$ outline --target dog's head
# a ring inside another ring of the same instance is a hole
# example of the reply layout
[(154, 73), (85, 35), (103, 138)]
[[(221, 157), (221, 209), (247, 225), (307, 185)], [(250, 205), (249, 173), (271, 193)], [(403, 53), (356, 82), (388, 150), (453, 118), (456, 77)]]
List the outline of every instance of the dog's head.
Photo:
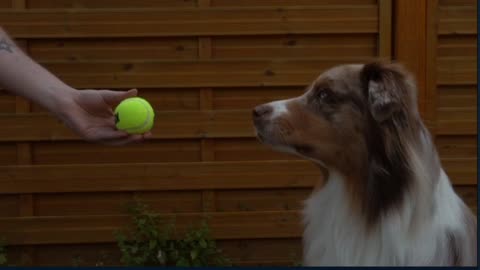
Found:
[(397, 128), (408, 125), (413, 119), (418, 117), (415, 85), (410, 75), (398, 64), (371, 63), (364, 65), (344, 65), (335, 67), (323, 73), (308, 87), (303, 95), (291, 99), (272, 102), (258, 106), (253, 111), (253, 119), (258, 139), (262, 142), (280, 151), (293, 153), (318, 163), (328, 168), (334, 168), (343, 172), (365, 164), (357, 164), (359, 157), (369, 158), (366, 155), (377, 143), (388, 149), (389, 146), (377, 140), (380, 132), (387, 137), (390, 127)]

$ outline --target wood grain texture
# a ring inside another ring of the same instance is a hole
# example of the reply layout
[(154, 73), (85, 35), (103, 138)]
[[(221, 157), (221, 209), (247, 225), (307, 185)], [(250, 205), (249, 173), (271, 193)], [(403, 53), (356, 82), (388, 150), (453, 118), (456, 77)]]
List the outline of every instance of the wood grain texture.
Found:
[[(462, 1), (438, 0), (437, 19), (438, 26), (437, 31), (438, 40), (436, 48), (437, 86), (436, 105), (436, 128), (441, 135), (437, 139), (438, 149), (447, 172), (452, 177), (458, 179), (477, 179), (477, 144), (476, 140), (477, 130), (477, 51), (477, 24), (477, 1), (466, 0)], [(470, 205), (473, 199), (467, 198)], [(467, 194), (476, 193), (475, 189)]]
[(17, 158), (17, 148), (15, 143), (0, 143), (0, 165), (11, 165), (16, 164)]
[(378, 25), (377, 8), (374, 4), (363, 6), (329, 6), (295, 7), (217, 8), (144, 9), (111, 9), (91, 10), (87, 9), (65, 10), (32, 10), (28, 12), (0, 11), (0, 23), (15, 37), (33, 38), (48, 37), (121, 37), (172, 36), (240, 35), (290, 34), (349, 33), (378, 33)]
[(314, 57), (329, 58), (333, 56), (344, 57), (358, 57), (377, 56), (377, 34), (322, 34), (320, 35), (274, 35), (252, 36), (220, 36), (212, 38), (213, 54), (214, 59), (249, 59), (253, 58), (262, 59), (281, 59), (302, 58), (307, 59)]
[(265, 6), (312, 6), (335, 5), (372, 5), (377, 4), (377, 0), (243, 0), (239, 1), (223, 0), (211, 0), (211, 6), (228, 6), (239, 7)]
[(36, 165), (75, 164), (94, 164), (115, 163), (119, 164), (132, 163), (151, 163), (174, 162), (195, 162), (201, 160), (201, 150), (199, 141), (195, 139), (171, 140), (165, 139), (163, 140), (150, 140), (137, 145), (127, 145), (120, 147), (112, 147), (88, 143), (83, 141), (55, 142), (38, 142), (32, 144), (32, 149), (33, 159)]
[[(437, 50), (430, 48), (437, 48), (438, 44), (438, 38), (436, 24), (437, 26), (437, 20), (438, 0), (432, 0), (427, 2), (426, 11), (426, 54), (425, 59), (426, 63), (425, 66), (426, 70), (425, 77), (426, 75), (425, 84), (425, 95), (424, 118), (432, 122), (437, 122), (437, 116), (436, 112), (437, 104), (437, 74), (436, 70), (437, 64)], [(429, 130), (435, 138), (436, 131), (434, 127)]]
[[(196, 138), (253, 137), (254, 134), (250, 111), (238, 110), (234, 111), (186, 111), (156, 112), (156, 123), (153, 129), (154, 138), (163, 139)], [(77, 140), (80, 139), (61, 123), (47, 114), (28, 114), (18, 115), (2, 114), (0, 117), (0, 125), (6, 127), (0, 130), (0, 141), (48, 141)]]
[(395, 37), (395, 59), (403, 64), (412, 72), (415, 77), (418, 89), (418, 98), (419, 110), (422, 116), (425, 114), (426, 90), (426, 33), (426, 1), (408, 0), (395, 1), (395, 21), (394, 25)]
[(305, 161), (266, 161), (262, 162), (224, 162), (162, 163), (94, 165), (47, 165), (25, 166), (0, 166), (0, 194), (46, 193), (57, 192), (89, 192), (112, 191), (138, 191), (147, 190), (151, 191), (219, 189), (282, 188), (311, 187), (321, 179), (319, 170), (312, 163)]
[(391, 0), (379, 0), (379, 26), (378, 49), (378, 56), (382, 58), (390, 60), (393, 56), (392, 51), (392, 33), (393, 9), (392, 11), (393, 4)]
[(70, 39), (66, 38), (50, 39), (33, 39), (29, 41), (30, 51), (30, 55), (36, 60), (41, 62), (50, 61), (66, 61), (70, 62), (81, 61), (116, 60), (120, 59), (127, 60), (127, 59), (148, 61), (155, 60), (169, 60), (178, 59), (180, 60), (197, 59), (198, 44), (195, 38), (189, 37), (165, 38), (146, 37), (144, 38), (123, 38), (109, 39), (100, 37), (93, 39)]
[[(113, 233), (120, 228), (130, 223), (127, 216), (117, 215), (110, 216), (83, 216), (61, 217), (32, 217), (10, 218), (0, 218), (0, 234), (6, 235), (7, 241), (13, 245), (47, 244), (88, 243), (106, 243), (114, 241)], [(287, 238), (299, 237), (301, 230), (298, 211), (269, 211), (252, 213), (236, 212), (227, 213), (189, 214), (164, 215), (163, 220), (167, 222), (175, 219), (177, 233), (181, 234), (191, 225), (206, 219), (212, 230), (213, 236), (217, 239), (244, 239)]]
[[(83, 88), (124, 90), (134, 87), (153, 104), (157, 115), (153, 139), (139, 145), (109, 147), (83, 142), (36, 105), (29, 106), (0, 90), (0, 236), (8, 237), (11, 263), (20, 264), (23, 259), (36, 266), (69, 266), (74, 258), (83, 257), (85, 267), (97, 264), (119, 265), (119, 254), (111, 232), (128, 223), (123, 211), (126, 203), (136, 196), (167, 218), (178, 216), (180, 232), (190, 223), (200, 221), (204, 214), (212, 216), (212, 226), (219, 245), (237, 266), (273, 265), (290, 266), (301, 258), (301, 222), (299, 214), (303, 201), (322, 178), (315, 166), (295, 156), (276, 152), (258, 142), (254, 137), (250, 110), (258, 104), (301, 95), (308, 84), (325, 69), (344, 63), (360, 63), (392, 56), (412, 69), (419, 81), (419, 101), (424, 119), (434, 136), (443, 165), (457, 192), (472, 209), (476, 210), (477, 178), (476, 59), (477, 55), (476, 0), (397, 1), (385, 0), (135, 0), (0, 0), (0, 24), (23, 42), (34, 59), (74, 87)], [(30, 193), (33, 217), (19, 217), (27, 212), (19, 207)], [(14, 4), (27, 10), (5, 10)], [(28, 150), (17, 145), (32, 145)]]
[[(37, 194), (35, 197), (35, 212), (36, 216), (77, 216), (100, 215), (117, 215), (126, 214), (127, 205), (132, 202), (134, 198), (148, 205), (150, 210), (159, 213), (193, 213), (202, 211), (202, 195), (201, 191), (159, 191), (133, 192), (126, 191), (124, 192), (106, 192), (84, 193), (68, 193), (46, 194)], [(87, 205), (93, 205), (96, 207), (84, 207)]]
[[(300, 258), (301, 241), (297, 238), (287, 238), (285, 239), (251, 239), (229, 240), (219, 240), (217, 243), (218, 246), (232, 262), (234, 266), (291, 266), (298, 262)], [(78, 266), (121, 266), (120, 259), (121, 255), (116, 245), (112, 243), (98, 244), (64, 244), (42, 245), (36, 252), (36, 266), (73, 266), (75, 263)], [(9, 250), (11, 249), (10, 258), (14, 258), (18, 256), (17, 251), (17, 247), (13, 246)]]
[(0, 113), (14, 113), (16, 108), (16, 101), (15, 96), (11, 95), (7, 93), (3, 90), (0, 90)]
[(45, 67), (73, 86), (79, 88), (90, 88), (94, 87), (111, 88), (131, 88), (135, 87), (148, 88), (236, 87), (267, 86), (305, 86), (310, 83), (323, 71), (336, 65), (372, 61), (373, 57), (346, 57), (338, 56), (327, 58), (292, 59), (271, 59), (265, 60), (244, 58), (240, 60), (204, 60), (190, 61), (186, 60), (180, 61), (127, 61), (123, 60), (111, 61), (83, 61), (69, 62), (63, 61), (41, 62)]
[(470, 6), (443, 6), (439, 7), (438, 12), (439, 19), (438, 24), (438, 31), (440, 35), (457, 34), (477, 34), (477, 10), (475, 4)]
[(160, 0), (162, 1), (154, 0), (136, 0), (134, 1), (126, 0), (56, 0), (26, 0), (28, 4), (28, 9), (58, 9), (73, 8), (77, 9), (79, 8), (94, 9), (113, 8), (111, 7), (120, 8), (147, 8), (182, 7), (191, 7), (195, 6), (197, 0)]

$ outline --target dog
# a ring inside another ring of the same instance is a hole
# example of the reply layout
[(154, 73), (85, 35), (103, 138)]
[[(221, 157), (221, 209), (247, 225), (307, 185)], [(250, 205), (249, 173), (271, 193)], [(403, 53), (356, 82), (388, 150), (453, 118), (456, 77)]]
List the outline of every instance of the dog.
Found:
[(413, 76), (402, 64), (391, 62), (374, 62), (365, 64), (340, 65), (325, 71), (308, 87), (303, 95), (290, 99), (272, 102), (255, 107), (253, 111), (253, 121), (258, 140), (278, 151), (294, 154), (313, 162), (323, 171), (325, 181), (319, 182), (305, 203), (303, 211), (303, 266), (473, 266), (477, 264), (477, 219), (453, 189), (449, 179), (443, 169), (431, 135), (422, 122), (417, 105), (417, 89)]

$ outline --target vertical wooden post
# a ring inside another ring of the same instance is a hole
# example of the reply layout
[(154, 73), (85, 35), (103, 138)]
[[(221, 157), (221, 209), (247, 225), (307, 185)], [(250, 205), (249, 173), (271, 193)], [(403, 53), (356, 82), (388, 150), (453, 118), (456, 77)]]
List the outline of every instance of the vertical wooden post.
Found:
[(427, 0), (426, 37), (426, 82), (425, 89), (426, 93), (425, 96), (426, 100), (425, 105), (425, 112), (424, 119), (425, 119), (434, 139), (435, 139), (437, 116), (437, 79), (436, 75), (437, 65), (437, 41), (438, 37), (437, 24), (437, 16), (438, 0)]
[[(210, 37), (199, 37), (198, 51), (199, 59), (212, 59), (212, 41)], [(214, 150), (214, 143), (213, 139), (203, 138), (201, 141), (201, 161), (212, 161), (215, 159)], [(201, 88), (200, 91), (200, 110), (213, 110), (213, 90), (210, 88)], [(215, 211), (215, 195), (214, 191), (210, 190), (206, 190), (202, 192), (202, 207), (204, 212), (210, 212)], [(209, 7), (211, 3), (210, 4), (210, 0), (198, 0), (198, 7)]]
[(394, 4), (395, 10), (394, 33), (394, 49), (395, 59), (399, 62), (403, 63), (414, 74), (418, 87), (418, 97), (419, 109), (422, 116), (425, 116), (426, 89), (426, 56), (427, 52), (426, 41), (426, 17), (427, 1), (420, 0), (396, 0)]
[(381, 59), (390, 60), (392, 59), (392, 22), (393, 18), (392, 13), (393, 6), (392, 5), (392, 0), (379, 0), (379, 26), (378, 49), (378, 55)]

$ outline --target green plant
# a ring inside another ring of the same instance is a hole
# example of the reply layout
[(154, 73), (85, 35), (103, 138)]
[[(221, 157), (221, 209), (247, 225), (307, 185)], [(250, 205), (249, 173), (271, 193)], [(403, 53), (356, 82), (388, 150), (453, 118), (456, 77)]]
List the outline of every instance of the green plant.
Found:
[(302, 267), (302, 260), (301, 255), (300, 255), (295, 251), (290, 253), (290, 256), (292, 260), (292, 266), (295, 267)]
[(229, 260), (223, 256), (222, 252), (217, 247), (215, 242), (211, 237), (210, 231), (206, 221), (196, 228), (190, 228), (182, 238), (173, 239), (171, 235), (175, 233), (175, 228), (174, 223), (164, 223), (160, 231), (161, 224), (159, 215), (149, 212), (147, 205), (139, 202), (135, 202), (127, 208), (133, 222), (133, 226), (129, 228), (127, 233), (120, 231), (116, 233), (116, 239), (122, 255), (121, 259), (124, 264), (128, 266), (223, 266), (231, 265)]
[(3, 239), (0, 239), (0, 266), (6, 266), (8, 262), (6, 251), (6, 247), (5, 242)]
[(84, 262), (84, 261), (81, 257), (80, 255), (76, 255), (72, 257), (72, 266), (75, 267), (80, 267)]

